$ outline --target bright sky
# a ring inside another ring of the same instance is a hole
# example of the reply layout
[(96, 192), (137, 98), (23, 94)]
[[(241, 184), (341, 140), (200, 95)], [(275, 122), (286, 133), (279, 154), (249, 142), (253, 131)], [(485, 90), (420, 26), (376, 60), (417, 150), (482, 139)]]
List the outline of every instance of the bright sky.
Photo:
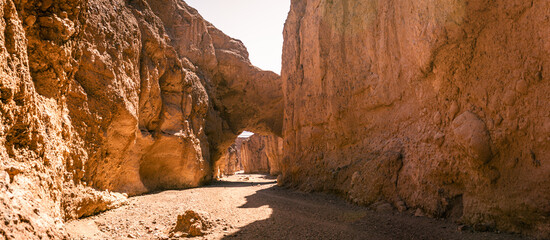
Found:
[(184, 0), (191, 6), (197, 9), (204, 18), (226, 34), (243, 42), (247, 48), (249, 53), (251, 62), (256, 66), (265, 70), (270, 70), (280, 74), (283, 39), (282, 33), (284, 25), (290, 6), (290, 0)]
[(237, 137), (242, 138), (247, 138), (255, 134), (252, 132), (244, 131)]

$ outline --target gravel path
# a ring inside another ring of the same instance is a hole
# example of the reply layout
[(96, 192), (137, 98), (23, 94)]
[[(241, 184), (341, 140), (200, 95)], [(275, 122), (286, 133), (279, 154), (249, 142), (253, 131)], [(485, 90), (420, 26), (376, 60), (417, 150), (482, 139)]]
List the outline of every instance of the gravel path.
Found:
[(392, 211), (378, 212), (350, 204), (337, 197), (326, 194), (297, 192), (276, 186), (274, 179), (261, 175), (250, 175), (238, 174), (205, 187), (175, 191), (168, 191), (131, 198), (126, 206), (84, 219), (68, 222), (67, 227), (72, 239), (171, 239), (169, 231), (175, 226), (177, 216), (190, 209), (200, 213), (213, 223), (210, 233), (197, 239), (524, 239), (516, 235), (489, 233), (476, 233), (469, 231), (459, 231), (459, 226), (448, 221), (418, 217)]

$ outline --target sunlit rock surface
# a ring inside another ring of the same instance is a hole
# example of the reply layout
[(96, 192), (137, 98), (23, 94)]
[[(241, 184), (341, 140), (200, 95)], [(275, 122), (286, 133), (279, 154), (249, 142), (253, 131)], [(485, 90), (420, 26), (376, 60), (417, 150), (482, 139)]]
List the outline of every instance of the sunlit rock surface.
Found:
[(239, 41), (228, 37), (205, 20), (182, 0), (102, 0), (20, 1), (0, 0), (1, 30), (0, 49), (0, 187), (0, 236), (9, 239), (60, 239), (64, 237), (63, 222), (68, 219), (91, 215), (124, 204), (126, 196), (162, 189), (198, 186), (211, 180), (213, 163), (231, 143), (238, 133), (245, 129), (281, 135), (283, 109), (281, 85), (279, 75), (251, 66), (245, 46)]

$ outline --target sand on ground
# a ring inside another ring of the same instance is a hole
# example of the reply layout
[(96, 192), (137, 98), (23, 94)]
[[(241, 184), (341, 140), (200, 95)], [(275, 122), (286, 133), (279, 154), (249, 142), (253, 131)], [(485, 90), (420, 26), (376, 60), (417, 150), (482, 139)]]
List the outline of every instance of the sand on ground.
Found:
[(69, 222), (66, 226), (72, 239), (170, 239), (170, 231), (175, 225), (177, 216), (188, 210), (197, 211), (213, 223), (210, 233), (195, 239), (485, 239), (527, 239), (517, 235), (485, 232), (473, 232), (447, 220), (432, 219), (424, 217), (416, 217), (409, 213), (400, 213), (392, 210), (378, 211), (351, 204), (334, 195), (318, 193), (305, 193), (277, 186), (275, 178), (264, 175), (237, 174), (203, 187), (183, 190), (172, 190), (129, 198), (129, 205), (94, 216)]

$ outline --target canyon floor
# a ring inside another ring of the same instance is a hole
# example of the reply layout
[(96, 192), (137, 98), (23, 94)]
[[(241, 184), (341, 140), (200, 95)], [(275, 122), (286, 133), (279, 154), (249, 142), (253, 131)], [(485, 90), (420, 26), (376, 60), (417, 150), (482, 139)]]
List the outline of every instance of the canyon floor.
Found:
[(128, 205), (91, 217), (70, 222), (66, 226), (72, 239), (175, 239), (170, 236), (170, 231), (175, 225), (177, 216), (190, 209), (199, 212), (214, 224), (209, 233), (195, 239), (527, 239), (517, 235), (486, 232), (474, 232), (449, 221), (414, 216), (409, 212), (402, 213), (378, 207), (378, 211), (350, 204), (338, 197), (329, 194), (307, 193), (291, 190), (277, 186), (274, 178), (262, 175), (237, 174), (223, 179), (205, 187), (191, 189), (166, 191), (130, 198)]

